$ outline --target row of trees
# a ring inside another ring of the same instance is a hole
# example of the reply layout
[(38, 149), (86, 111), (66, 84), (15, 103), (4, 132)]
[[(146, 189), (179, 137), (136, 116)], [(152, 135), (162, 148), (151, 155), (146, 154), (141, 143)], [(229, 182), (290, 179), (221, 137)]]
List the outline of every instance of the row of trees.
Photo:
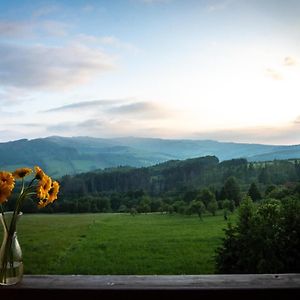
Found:
[[(262, 189), (271, 184), (279, 185), (288, 182), (296, 182), (300, 180), (300, 163), (297, 161), (277, 161), (266, 163), (250, 163), (243, 159), (235, 159), (227, 161), (219, 162), (217, 158), (213, 156), (209, 156), (181, 161), (171, 161), (155, 166), (144, 168), (127, 168), (123, 167), (96, 172), (92, 172), (81, 174), (74, 176), (64, 176), (60, 181), (62, 194), (67, 197), (78, 197), (106, 192), (126, 193), (131, 191), (142, 190), (152, 197), (158, 197), (171, 192), (180, 193), (187, 190), (191, 190), (209, 187), (213, 190), (220, 192), (227, 179), (233, 176), (235, 177), (242, 191), (245, 193), (249, 186), (252, 182), (256, 182)], [(237, 205), (240, 199), (235, 199)]]
[[(259, 201), (263, 198), (271, 198), (280, 199), (289, 194), (300, 177), (300, 165), (298, 161), (277, 161), (266, 163), (249, 163), (245, 160), (241, 159), (219, 162), (217, 158), (209, 156), (202, 158), (191, 159), (184, 161), (171, 161), (148, 168), (131, 168), (125, 167), (64, 177), (60, 180), (61, 186), (59, 198), (54, 204), (43, 210), (45, 212), (68, 212), (72, 213), (89, 212), (163, 212), (189, 214), (198, 214), (200, 218), (205, 211), (215, 215), (216, 209), (224, 209), (225, 216), (239, 206), (241, 201), (245, 196), (249, 195), (253, 201)], [(23, 212), (37, 212), (36, 204), (32, 201), (26, 201)]]
[[(231, 176), (225, 182), (218, 191), (212, 188), (192, 189), (183, 189), (178, 192), (169, 192), (159, 196), (151, 196), (143, 190), (129, 191), (125, 193), (109, 192), (96, 193), (83, 196), (75, 196), (69, 197), (62, 195), (54, 204), (43, 209), (43, 212), (67, 212), (71, 213), (102, 212), (132, 212), (136, 213), (161, 212), (187, 214), (196, 214), (201, 218), (203, 213), (207, 212), (214, 215), (218, 209), (223, 209), (225, 217), (237, 207), (245, 196), (249, 195), (253, 201), (258, 201), (263, 198), (273, 198), (280, 199), (291, 193), (292, 188), (287, 188), (283, 186), (270, 185), (262, 192), (256, 183), (252, 183), (247, 187), (246, 191), (242, 191), (237, 179)], [(39, 211), (34, 201), (26, 201), (23, 208), (24, 212), (29, 212), (33, 213)], [(13, 205), (13, 200), (6, 205)]]

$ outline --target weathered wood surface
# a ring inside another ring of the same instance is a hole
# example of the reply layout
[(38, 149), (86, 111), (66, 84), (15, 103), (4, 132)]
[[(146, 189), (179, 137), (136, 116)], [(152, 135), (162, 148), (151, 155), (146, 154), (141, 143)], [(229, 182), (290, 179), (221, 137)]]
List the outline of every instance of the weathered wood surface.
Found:
[(169, 275), (149, 276), (105, 275), (106, 276), (82, 275), (25, 275), (22, 282), (16, 285), (7, 287), (0, 287), (0, 294), (2, 289), (17, 290), (81, 290), (252, 290), (262, 290), (267, 289), (272, 290), (281, 289), (300, 289), (300, 274), (245, 274), (241, 275), (179, 275), (167, 276)]

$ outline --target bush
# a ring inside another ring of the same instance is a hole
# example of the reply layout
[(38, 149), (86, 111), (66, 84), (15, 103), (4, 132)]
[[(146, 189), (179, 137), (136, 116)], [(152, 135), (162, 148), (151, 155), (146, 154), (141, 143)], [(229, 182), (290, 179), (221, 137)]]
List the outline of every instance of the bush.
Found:
[(216, 268), (219, 273), (277, 273), (300, 272), (300, 200), (289, 198), (282, 201), (272, 199), (266, 200), (255, 206), (249, 196), (240, 205), (237, 225), (233, 226), (230, 223), (225, 231), (225, 237), (221, 246), (216, 250)]

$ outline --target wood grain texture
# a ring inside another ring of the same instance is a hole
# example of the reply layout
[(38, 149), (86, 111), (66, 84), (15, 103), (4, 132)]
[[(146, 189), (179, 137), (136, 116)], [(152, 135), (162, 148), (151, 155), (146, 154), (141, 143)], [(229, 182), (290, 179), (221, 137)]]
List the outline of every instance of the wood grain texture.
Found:
[(21, 284), (3, 288), (8, 289), (19, 289), (23, 290), (30, 289), (48, 289), (62, 290), (66, 289), (79, 290), (98, 290), (137, 289), (141, 290), (146, 289), (169, 289), (173, 290), (184, 289), (214, 290), (219, 289), (227, 290), (240, 289), (300, 289), (300, 274), (243, 274), (239, 275), (175, 275), (171, 276), (167, 275), (161, 275), (157, 276), (149, 275), (145, 276), (109, 275), (43, 275), (25, 275)]
[(95, 299), (120, 300), (124, 299), (135, 300), (181, 299), (185, 300), (218, 299), (242, 300), (265, 299), (300, 299), (300, 274), (270, 274), (262, 275), (250, 274), (248, 275), (188, 275), (176, 276), (129, 276), (121, 275), (117, 276), (68, 275), (28, 275), (24, 276), (23, 281), (15, 286), (10, 286), (6, 287), (0, 286), (0, 299), (18, 300), (22, 299), (39, 300), (44, 299), (58, 300), (77, 299), (84, 300)]

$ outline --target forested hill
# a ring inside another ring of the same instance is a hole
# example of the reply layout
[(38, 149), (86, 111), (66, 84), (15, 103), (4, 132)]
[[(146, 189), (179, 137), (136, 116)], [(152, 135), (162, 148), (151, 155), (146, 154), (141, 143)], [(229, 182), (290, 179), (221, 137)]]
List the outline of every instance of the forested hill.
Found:
[[(127, 167), (118, 167), (72, 175), (66, 175), (58, 179), (61, 185), (58, 200), (54, 204), (43, 209), (44, 212), (69, 212), (73, 213), (90, 212), (156, 212), (160, 211), (167, 212), (190, 213), (195, 212), (201, 215), (202, 211), (209, 211), (214, 214), (217, 208), (223, 209), (225, 207), (231, 211), (240, 204), (242, 199), (249, 194), (254, 201), (261, 199), (283, 199), (287, 196), (300, 198), (300, 160), (276, 160), (269, 162), (249, 162), (245, 159), (236, 159), (221, 161), (215, 156), (207, 156), (184, 160), (172, 160), (152, 166), (139, 168)], [(39, 212), (33, 199), (26, 202), (23, 208), (23, 212)], [(7, 208), (9, 210), (14, 202), (10, 201)]]
[(160, 196), (165, 194), (174, 192), (178, 194), (182, 192), (205, 187), (209, 187), (213, 190), (220, 191), (224, 183), (229, 177), (234, 176), (243, 190), (249, 188), (249, 184), (253, 182), (266, 186), (269, 184), (284, 184), (290, 182), (296, 182), (300, 180), (300, 162), (284, 160), (265, 163), (250, 163), (245, 159), (236, 159), (220, 162), (218, 158), (214, 156), (207, 156), (182, 161), (174, 160), (149, 167), (139, 168), (122, 167), (85, 173), (74, 176), (64, 176), (61, 180), (61, 190), (64, 197), (75, 197), (87, 195), (91, 195), (103, 192), (110, 192), (124, 193), (132, 191), (142, 190), (152, 196)]
[(137, 138), (133, 137), (125, 138), (113, 138), (109, 139), (85, 137), (65, 137), (54, 136), (50, 137), (29, 140), (25, 139), (10, 142), (0, 143), (0, 169), (11, 171), (18, 167), (38, 165), (41, 167), (50, 175), (57, 178), (67, 174), (75, 174), (94, 170), (121, 166), (142, 167), (146, 167), (171, 160), (180, 160), (205, 156), (209, 155), (216, 156), (222, 161), (237, 158), (245, 158), (249, 161), (264, 161), (276, 159), (289, 159), (300, 158), (300, 145), (284, 146), (254, 144), (221, 142), (209, 140), (170, 139), (146, 138)]

